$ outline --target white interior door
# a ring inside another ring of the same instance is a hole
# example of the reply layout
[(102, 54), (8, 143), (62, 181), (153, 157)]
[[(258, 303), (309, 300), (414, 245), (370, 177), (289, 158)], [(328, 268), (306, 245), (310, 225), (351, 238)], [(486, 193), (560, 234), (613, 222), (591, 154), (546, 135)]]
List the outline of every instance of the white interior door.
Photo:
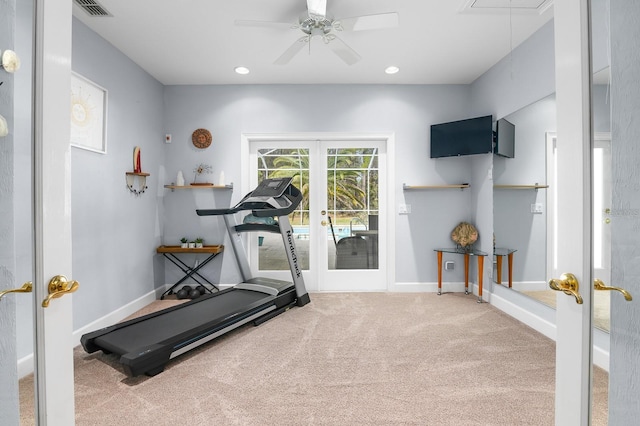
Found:
[(556, 321), (557, 329), (556, 352), (556, 424), (566, 426), (590, 424), (590, 410), (592, 359), (591, 353), (592, 337), (592, 284), (591, 257), (592, 251), (591, 160), (592, 155), (591, 138), (591, 69), (589, 45), (589, 0), (568, 0), (554, 3), (555, 53), (556, 58), (557, 148), (558, 175), (556, 180), (557, 192), (556, 216), (558, 241), (557, 252), (558, 270), (575, 275), (580, 287), (572, 295), (558, 292)]

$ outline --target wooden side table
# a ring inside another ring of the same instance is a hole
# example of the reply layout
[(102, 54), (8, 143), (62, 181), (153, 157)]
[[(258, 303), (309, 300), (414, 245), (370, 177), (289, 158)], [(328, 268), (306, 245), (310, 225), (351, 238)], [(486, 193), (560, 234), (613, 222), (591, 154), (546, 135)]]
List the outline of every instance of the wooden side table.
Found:
[(488, 254), (478, 250), (467, 250), (460, 248), (439, 248), (433, 250), (437, 252), (438, 274), (438, 295), (441, 295), (442, 291), (442, 263), (443, 253), (447, 253), (460, 254), (464, 256), (465, 276), (465, 294), (469, 294), (468, 285), (469, 287), (469, 264), (471, 256), (476, 256), (478, 263), (478, 283), (479, 289), (477, 302), (482, 304), (483, 280), (483, 274), (484, 258)]
[(501, 285), (502, 281), (502, 271), (503, 257), (507, 255), (508, 265), (508, 284), (509, 288), (512, 288), (512, 284), (513, 254), (518, 250), (507, 248), (494, 248), (494, 255), (496, 256), (497, 268), (497, 277), (496, 282)]

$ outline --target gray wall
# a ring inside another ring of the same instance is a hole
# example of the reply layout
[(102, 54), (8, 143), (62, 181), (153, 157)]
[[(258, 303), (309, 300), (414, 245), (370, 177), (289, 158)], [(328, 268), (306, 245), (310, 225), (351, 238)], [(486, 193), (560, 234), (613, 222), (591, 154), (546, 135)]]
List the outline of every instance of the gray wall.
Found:
[[(402, 193), (402, 182), (415, 185), (468, 182), (471, 176), (464, 165), (469, 159), (435, 160), (429, 159), (429, 130), (432, 123), (468, 118), (469, 86), (346, 86), (262, 85), (258, 86), (173, 86), (165, 88), (165, 132), (172, 134), (173, 140), (165, 149), (167, 183), (174, 179), (180, 169), (188, 180), (192, 178), (191, 170), (201, 161), (211, 164), (214, 170), (213, 179), (217, 179), (219, 170), (224, 170), (227, 182), (240, 183), (240, 137), (242, 133), (353, 132), (394, 133), (396, 143), (397, 183), (395, 204), (404, 203), (412, 204), (412, 215), (396, 216), (396, 282), (434, 282), (436, 278), (435, 254), (432, 261), (424, 262), (425, 249), (450, 244), (449, 232), (459, 221), (471, 219), (468, 195), (454, 192), (423, 193)], [(197, 208), (228, 205), (230, 194), (223, 192), (178, 191), (165, 194), (164, 242), (173, 245), (185, 234), (192, 237), (202, 234), (207, 241), (214, 243), (223, 242), (225, 236), (219, 220), (210, 217), (198, 218), (193, 211)], [(221, 283), (236, 283), (239, 278), (232, 256), (224, 256), (206, 267), (209, 274), (222, 266)], [(191, 133), (198, 127), (208, 128), (213, 134), (213, 145), (206, 150), (199, 151), (191, 147)], [(166, 265), (167, 282), (175, 282), (175, 267)], [(236, 203), (242, 196), (237, 185), (230, 203)]]
[[(73, 19), (73, 32), (72, 70), (89, 79), (108, 90), (107, 154), (103, 155), (72, 147), (72, 196), (73, 278), (81, 283), (81, 289), (73, 297), (74, 328), (78, 328), (121, 307), (127, 303), (152, 291), (157, 283), (164, 283), (162, 269), (155, 267), (155, 250), (160, 242), (162, 224), (162, 173), (164, 160), (163, 105), (163, 86), (125, 56), (79, 21)], [(148, 190), (140, 196), (133, 195), (126, 187), (125, 172), (133, 169), (133, 148), (140, 145), (142, 156), (142, 169), (152, 175), (147, 180)]]

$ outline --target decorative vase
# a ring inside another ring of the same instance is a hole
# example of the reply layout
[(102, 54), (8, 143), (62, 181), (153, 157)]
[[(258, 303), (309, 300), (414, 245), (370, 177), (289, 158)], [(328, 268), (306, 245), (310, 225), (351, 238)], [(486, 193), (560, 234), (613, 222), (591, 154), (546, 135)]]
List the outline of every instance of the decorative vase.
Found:
[(182, 171), (179, 171), (176, 180), (176, 185), (179, 186), (184, 186), (185, 182), (184, 177)]

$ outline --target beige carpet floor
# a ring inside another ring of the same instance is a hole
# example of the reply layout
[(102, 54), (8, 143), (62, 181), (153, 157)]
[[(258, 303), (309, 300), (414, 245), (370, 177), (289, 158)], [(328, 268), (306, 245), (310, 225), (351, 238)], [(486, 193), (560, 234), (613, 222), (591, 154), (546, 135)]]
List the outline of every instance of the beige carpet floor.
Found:
[[(179, 357), (168, 364), (164, 372), (156, 376), (127, 378), (113, 355), (85, 354), (80, 347), (75, 350), (76, 425), (496, 425), (554, 425), (555, 343), (488, 304), (476, 304), (474, 296), (452, 293), (438, 296), (432, 293), (324, 293), (310, 295), (312, 302), (305, 307), (292, 309), (258, 327), (246, 326)], [(607, 374), (596, 368), (595, 380), (594, 425), (606, 425)], [(28, 377), (23, 380), (23, 424), (32, 424)], [(150, 311), (172, 302), (155, 302)]]

